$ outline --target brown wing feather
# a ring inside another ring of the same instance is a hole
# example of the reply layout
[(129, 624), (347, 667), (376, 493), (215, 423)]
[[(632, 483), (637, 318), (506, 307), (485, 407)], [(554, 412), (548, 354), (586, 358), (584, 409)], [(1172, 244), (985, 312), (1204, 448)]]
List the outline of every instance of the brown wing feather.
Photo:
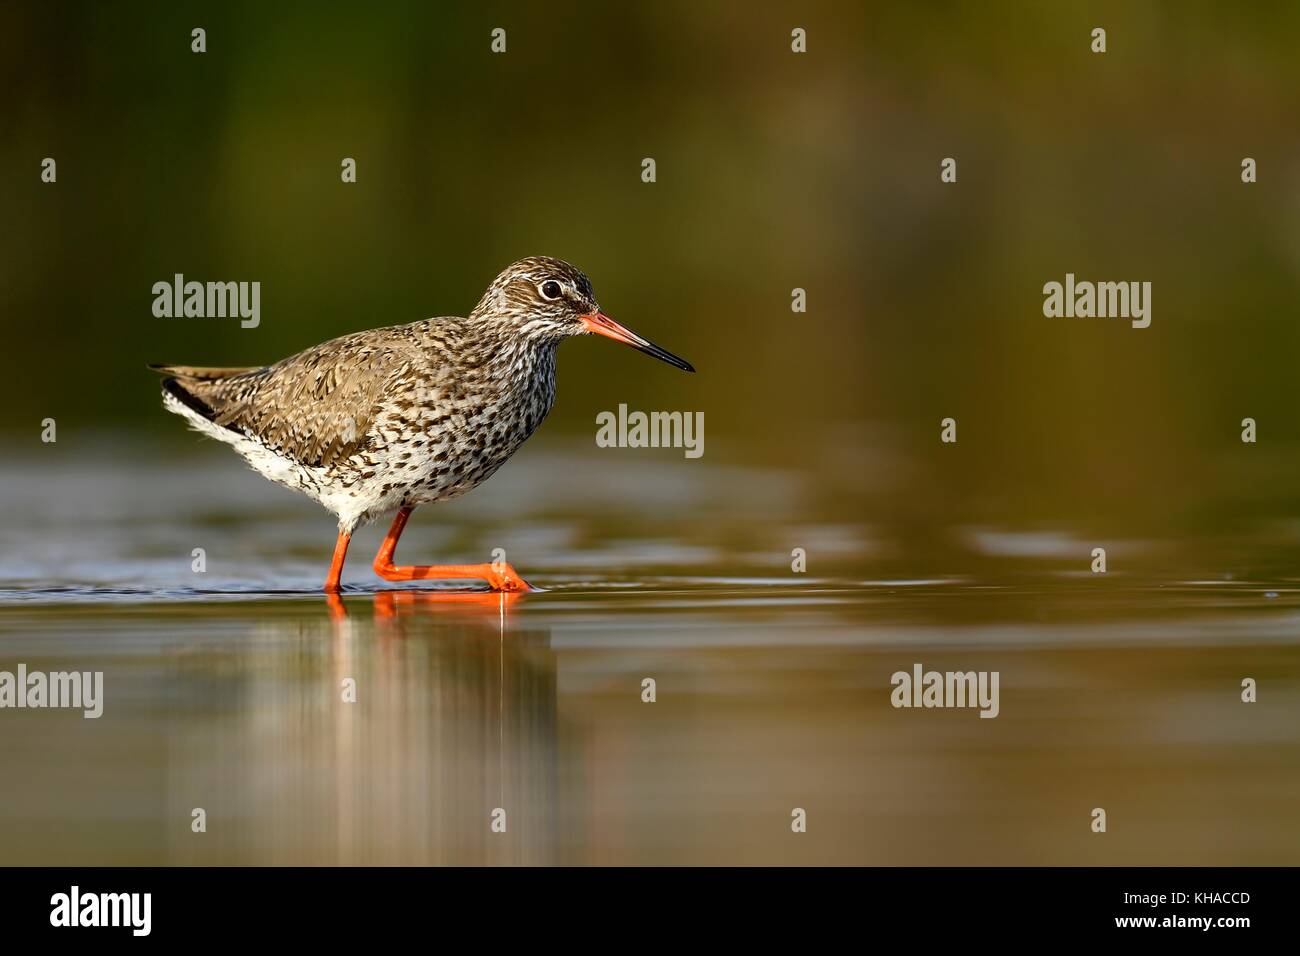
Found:
[(315, 346), (267, 367), (239, 371), (227, 377), (205, 380), (201, 376), (188, 377), (172, 366), (185, 388), (211, 406), (213, 422), (257, 439), (275, 451), (307, 466), (328, 467), (348, 458), (366, 445), (370, 427), (382, 410), (387, 393), (422, 357), (412, 344), (410, 327), (402, 326), (349, 335)]

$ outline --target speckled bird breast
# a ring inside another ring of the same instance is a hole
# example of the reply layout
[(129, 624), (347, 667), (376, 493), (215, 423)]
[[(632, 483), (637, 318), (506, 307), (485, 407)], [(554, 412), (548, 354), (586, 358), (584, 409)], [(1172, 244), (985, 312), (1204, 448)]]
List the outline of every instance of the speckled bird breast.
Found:
[(423, 382), (409, 392), (409, 401), (388, 401), (371, 429), (375, 439), (368, 449), (352, 457), (330, 480), (350, 485), (357, 481), (373, 489), (378, 506), (417, 504), (456, 497), (476, 487), (499, 469), (540, 425), (552, 407), (555, 395), (555, 346), (551, 344), (472, 368), (454, 378)]

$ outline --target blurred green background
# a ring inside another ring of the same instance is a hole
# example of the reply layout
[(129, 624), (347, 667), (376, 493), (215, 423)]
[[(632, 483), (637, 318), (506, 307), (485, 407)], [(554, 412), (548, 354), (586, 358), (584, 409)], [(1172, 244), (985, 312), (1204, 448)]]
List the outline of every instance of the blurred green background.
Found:
[[(797, 469), (824, 491), (814, 510), (848, 519), (868, 512), (914, 530), (916, 540), (952, 523), (1006, 522), (1174, 534), (1246, 528), (1296, 512), (1296, 296), (1300, 270), (1300, 9), (1293, 4), (1152, 3), (422, 4), (8, 3), (0, 8), (0, 296), (5, 375), (0, 376), (0, 429), (10, 453), (39, 449), (40, 419), (57, 418), (61, 445), (88, 433), (151, 436), (182, 453), (195, 439), (161, 409), (145, 362), (258, 365), (344, 332), (468, 310), (501, 267), (530, 253), (566, 257), (590, 274), (605, 311), (697, 364), (699, 375), (682, 376), (631, 351), (589, 339), (563, 347), (558, 406), (535, 443), (593, 436), (595, 412), (616, 407), (704, 410), (707, 460)], [(1069, 271), (1083, 279), (1152, 281), (1153, 324), (1043, 318), (1041, 287)], [(189, 279), (261, 281), (262, 323), (153, 317), (151, 285), (180, 271)], [(958, 419), (958, 445), (939, 444), (942, 417)], [(1240, 420), (1258, 420), (1259, 444), (1240, 443)], [(957, 158), (958, 183), (940, 183), (939, 161)], [(1240, 182), (1242, 157), (1258, 160), (1259, 183)], [(40, 160), (57, 159), (58, 184), (40, 183)], [(790, 52), (790, 29), (807, 29), (808, 54)], [(357, 159), (358, 183), (340, 183), (341, 158)], [(1108, 53), (1089, 51), (1092, 27), (1108, 30)], [(794, 286), (808, 289), (808, 314), (790, 312)], [(190, 29), (207, 29), (207, 53), (190, 52)], [(489, 52), (492, 28), (507, 29), (507, 53)], [(641, 183), (641, 158), (656, 158), (658, 182)]]

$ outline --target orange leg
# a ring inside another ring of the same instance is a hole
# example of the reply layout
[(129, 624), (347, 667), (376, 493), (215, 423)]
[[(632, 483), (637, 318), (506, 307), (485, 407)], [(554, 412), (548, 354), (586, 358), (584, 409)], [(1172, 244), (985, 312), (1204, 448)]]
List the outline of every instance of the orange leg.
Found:
[(339, 532), (329, 572), (323, 588), (324, 592), (337, 594), (340, 590), (340, 580), (350, 540), (350, 534)]
[(397, 543), (411, 513), (411, 508), (403, 508), (398, 511), (372, 565), (379, 576), (390, 581), (404, 581), (438, 579), (483, 580), (495, 591), (532, 591), (532, 587), (526, 583), (508, 563), (493, 563), (457, 565), (404, 566), (393, 565), (393, 557)]

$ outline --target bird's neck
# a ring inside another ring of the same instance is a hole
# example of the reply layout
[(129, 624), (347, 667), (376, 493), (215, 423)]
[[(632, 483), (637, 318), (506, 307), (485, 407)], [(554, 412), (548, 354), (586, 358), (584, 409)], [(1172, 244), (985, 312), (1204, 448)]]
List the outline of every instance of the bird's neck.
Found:
[(537, 341), (515, 340), (504, 344), (494, 356), (494, 362), (500, 371), (512, 378), (554, 378), (555, 362), (558, 343), (553, 340)]
[(521, 396), (528, 394), (535, 400), (544, 400), (548, 406), (553, 397), (558, 340), (551, 338), (533, 338), (515, 335), (498, 337), (483, 354), (484, 365), (493, 378)]

